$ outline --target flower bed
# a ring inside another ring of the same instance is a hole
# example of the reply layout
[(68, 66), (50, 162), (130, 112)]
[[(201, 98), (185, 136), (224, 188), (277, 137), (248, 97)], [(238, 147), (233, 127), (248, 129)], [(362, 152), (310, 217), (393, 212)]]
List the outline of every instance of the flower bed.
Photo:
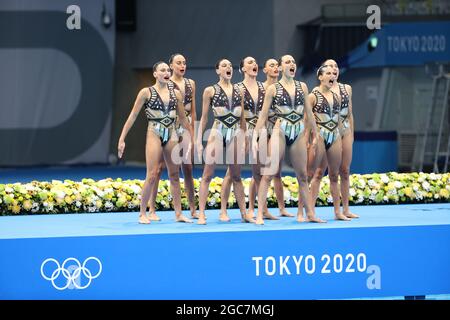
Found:
[[(50, 182), (44, 181), (35, 181), (28, 183), (0, 184), (0, 215), (7, 215), (57, 213), (110, 212), (138, 211), (140, 204), (140, 195), (144, 180), (126, 180), (110, 178), (98, 181), (84, 179), (79, 182), (67, 180), (63, 181), (55, 180)], [(388, 204), (411, 203), (450, 202), (450, 173), (442, 174), (411, 173), (405, 174), (392, 172), (383, 174), (351, 175), (350, 204)], [(284, 199), (287, 207), (297, 206), (298, 192), (298, 183), (294, 177), (286, 176), (282, 179), (284, 186)], [(159, 186), (156, 202), (157, 210), (172, 210), (172, 198), (167, 180), (161, 180)], [(220, 208), (220, 193), (222, 186), (222, 178), (215, 177), (211, 182), (207, 204), (208, 208)], [(332, 201), (329, 186), (329, 180), (326, 176), (322, 181), (317, 206), (331, 205)], [(272, 186), (268, 192), (268, 207), (277, 207), (277, 202)], [(189, 209), (188, 204), (182, 178), (181, 180), (183, 209)], [(243, 179), (247, 202), (250, 179)], [(236, 200), (232, 192), (229, 201), (229, 206), (236, 207)], [(197, 192), (199, 188), (199, 181), (194, 179), (194, 185)]]

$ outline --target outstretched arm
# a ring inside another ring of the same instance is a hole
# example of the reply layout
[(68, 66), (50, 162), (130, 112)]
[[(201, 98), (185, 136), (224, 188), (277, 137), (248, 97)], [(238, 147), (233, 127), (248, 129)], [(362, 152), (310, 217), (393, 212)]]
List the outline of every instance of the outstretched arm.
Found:
[(136, 99), (133, 107), (125, 123), (119, 138), (118, 147), (118, 157), (121, 159), (125, 149), (125, 140), (127, 135), (129, 131), (133, 125), (143, 105), (149, 96), (149, 88), (145, 88), (140, 90)]

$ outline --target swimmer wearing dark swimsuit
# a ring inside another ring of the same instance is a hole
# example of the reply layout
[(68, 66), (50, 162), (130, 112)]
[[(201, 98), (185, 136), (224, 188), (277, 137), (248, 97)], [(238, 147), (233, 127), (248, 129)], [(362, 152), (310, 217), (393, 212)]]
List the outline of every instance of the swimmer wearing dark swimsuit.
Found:
[(340, 135), (338, 127), (339, 123), (340, 107), (338, 97), (335, 93), (331, 91), (333, 96), (333, 105), (331, 108), (325, 96), (318, 90), (313, 90), (312, 94), (313, 93), (316, 97), (316, 101), (312, 109), (320, 135), (323, 139), (325, 145), (325, 149), (328, 150), (338, 138)]
[(280, 127), (284, 133), (287, 146), (291, 146), (304, 130), (304, 103), (305, 99), (303, 90), (300, 81), (295, 81), (295, 94), (294, 101), (291, 101), (290, 95), (280, 82), (275, 83), (276, 94), (273, 100), (271, 108), (276, 116), (280, 121)]
[(176, 110), (177, 104), (177, 99), (173, 87), (168, 86), (169, 92), (169, 102), (167, 107), (163, 102), (159, 94), (155, 88), (149, 86), (150, 97), (144, 104), (146, 115), (149, 122), (149, 127), (155, 134), (159, 136), (162, 146), (165, 146), (170, 139), (175, 129), (175, 123), (177, 116)]

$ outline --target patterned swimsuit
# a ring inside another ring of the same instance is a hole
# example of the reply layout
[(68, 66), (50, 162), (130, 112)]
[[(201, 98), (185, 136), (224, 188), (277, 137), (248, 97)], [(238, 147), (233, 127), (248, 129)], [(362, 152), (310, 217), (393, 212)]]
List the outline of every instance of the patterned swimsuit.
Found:
[[(303, 90), (299, 81), (295, 81), (295, 94), (294, 103), (292, 103), (290, 95), (280, 82), (275, 83), (276, 93), (272, 103), (273, 114), (280, 120), (280, 127), (284, 133), (287, 146), (291, 146), (295, 142), (297, 138), (304, 130), (304, 103), (305, 99)], [(269, 123), (270, 119), (270, 112), (269, 115)]]
[[(193, 91), (192, 86), (189, 79), (184, 78), (185, 85), (183, 102), (185, 114), (190, 124), (191, 122), (192, 124), (191, 107), (192, 109), (191, 101), (192, 103)], [(179, 136), (182, 136), (185, 129), (182, 127), (178, 117), (177, 116), (176, 124), (175, 122), (176, 131)], [(179, 87), (176, 83), (171, 80), (168, 84), (170, 88), (171, 87), (180, 91), (181, 92), (180, 88)], [(189, 108), (185, 107), (189, 105)]]
[(247, 128), (247, 130), (253, 131), (256, 125), (258, 118), (259, 113), (262, 109), (265, 94), (265, 90), (263, 84), (257, 80), (258, 91), (258, 95), (256, 104), (247, 88), (243, 82), (240, 82), (238, 85), (243, 89), (244, 93), (244, 107), (245, 117)]
[(233, 85), (231, 102), (225, 92), (219, 84), (215, 84), (213, 87), (215, 92), (210, 102), (210, 106), (213, 110), (214, 116), (215, 118), (213, 128), (219, 131), (223, 138), (224, 147), (231, 141), (240, 125), (241, 109), (241, 98), (240, 89), (238, 84)]
[(318, 127), (320, 136), (322, 137), (325, 144), (326, 151), (328, 150), (338, 138), (340, 136), (338, 127), (339, 123), (340, 108), (337, 95), (331, 91), (333, 96), (333, 105), (331, 108), (328, 101), (321, 92), (317, 90), (313, 90), (312, 94), (314, 94), (316, 98), (316, 102), (312, 108), (316, 123)]
[(175, 123), (177, 116), (176, 110), (177, 100), (173, 87), (168, 86), (169, 92), (169, 102), (167, 107), (163, 102), (159, 94), (154, 87), (149, 87), (150, 97), (144, 104), (146, 116), (149, 122), (149, 129), (159, 136), (162, 146), (165, 146), (171, 137), (173, 132), (175, 129)]

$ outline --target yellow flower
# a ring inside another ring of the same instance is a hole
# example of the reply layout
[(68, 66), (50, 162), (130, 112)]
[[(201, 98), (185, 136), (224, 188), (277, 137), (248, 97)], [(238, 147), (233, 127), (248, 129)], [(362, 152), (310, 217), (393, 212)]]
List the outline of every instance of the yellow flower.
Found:
[(404, 193), (407, 197), (412, 198), (414, 197), (414, 195), (413, 191), (411, 187), (407, 187), (405, 188), (404, 189)]
[(70, 196), (65, 196), (64, 200), (67, 204), (71, 205), (69, 204), (72, 204), (74, 199)]
[(449, 199), (450, 192), (446, 189), (441, 189), (439, 193), (440, 197), (441, 197), (445, 199)]
[(20, 213), (21, 207), (18, 205), (16, 204), (12, 206), (11, 211), (16, 214)]
[(28, 211), (32, 208), (32, 202), (29, 200), (25, 200), (23, 204), (23, 208)]

